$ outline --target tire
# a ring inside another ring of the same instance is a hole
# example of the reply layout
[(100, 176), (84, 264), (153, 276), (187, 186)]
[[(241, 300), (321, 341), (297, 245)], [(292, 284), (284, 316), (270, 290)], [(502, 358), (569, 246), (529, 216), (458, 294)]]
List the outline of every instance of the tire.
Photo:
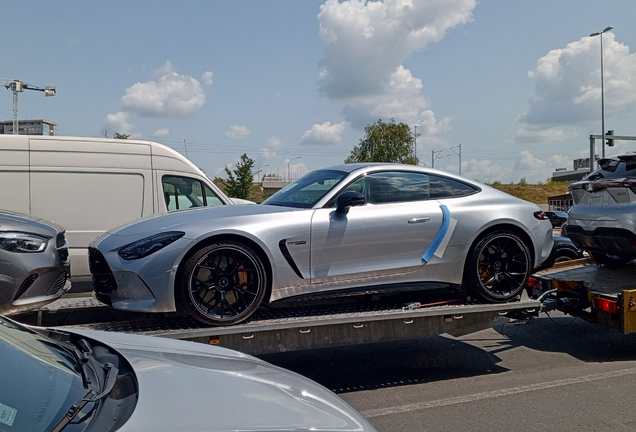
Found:
[(561, 249), (556, 251), (554, 261), (556, 263), (579, 259), (580, 257), (576, 252), (569, 249)]
[(476, 297), (485, 301), (497, 303), (510, 301), (518, 296), (524, 288), (533, 268), (532, 257), (527, 246), (519, 236), (509, 231), (496, 231), (479, 240), (470, 250), (464, 272), (464, 285), (469, 292)]
[(228, 241), (211, 244), (200, 249), (186, 262), (179, 286), (181, 304), (186, 311), (200, 322), (216, 326), (235, 324), (246, 320), (258, 309), (265, 295), (267, 281), (264, 266), (257, 254), (241, 243)]
[(634, 259), (633, 257), (628, 257), (617, 255), (613, 255), (595, 252), (590, 252), (590, 254), (594, 259), (597, 263), (602, 264), (609, 268), (618, 268), (625, 267), (628, 263)]

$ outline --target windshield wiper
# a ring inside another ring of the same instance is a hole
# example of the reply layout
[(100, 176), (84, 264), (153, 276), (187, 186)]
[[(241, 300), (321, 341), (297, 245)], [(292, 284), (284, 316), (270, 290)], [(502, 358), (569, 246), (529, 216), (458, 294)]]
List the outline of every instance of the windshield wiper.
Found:
[(103, 390), (100, 394), (93, 396), (93, 390), (89, 390), (87, 394), (81, 399), (70, 407), (64, 416), (49, 432), (59, 432), (65, 428), (80, 412), (85, 405), (92, 402), (96, 402), (106, 397), (114, 387), (119, 371), (117, 367), (110, 363), (105, 363), (103, 367), (105, 371), (105, 384)]

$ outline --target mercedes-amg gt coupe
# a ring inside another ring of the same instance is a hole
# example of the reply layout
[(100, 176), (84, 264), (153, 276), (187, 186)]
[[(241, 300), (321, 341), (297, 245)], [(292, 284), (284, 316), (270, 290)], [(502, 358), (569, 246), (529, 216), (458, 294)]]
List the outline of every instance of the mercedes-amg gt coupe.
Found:
[(150, 216), (112, 230), (93, 240), (88, 251), (95, 297), (119, 310), (147, 312), (184, 311), (205, 324), (228, 325), (246, 320), (263, 304), (296, 297), (362, 292), (370, 289), (394, 292), (405, 290), (436, 288), (463, 289), (469, 297), (489, 302), (506, 302), (518, 298), (530, 273), (551, 255), (553, 226), (538, 206), (482, 184), (441, 171), (412, 165), (368, 163), (341, 165), (314, 171), (291, 183), (258, 205), (195, 208)]

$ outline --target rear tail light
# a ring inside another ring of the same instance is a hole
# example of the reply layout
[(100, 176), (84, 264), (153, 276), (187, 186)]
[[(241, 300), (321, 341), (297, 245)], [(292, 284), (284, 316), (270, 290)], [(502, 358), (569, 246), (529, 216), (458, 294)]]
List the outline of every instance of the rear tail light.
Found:
[(530, 288), (540, 290), (544, 287), (543, 286), (541, 280), (535, 277), (532, 276), (528, 278), (526, 285)]
[(546, 214), (542, 211), (537, 211), (533, 213), (533, 214), (536, 219), (543, 220), (547, 220), (548, 218)]
[(593, 304), (595, 308), (609, 313), (614, 314), (618, 312), (618, 306), (616, 301), (611, 300), (599, 297), (594, 297)]

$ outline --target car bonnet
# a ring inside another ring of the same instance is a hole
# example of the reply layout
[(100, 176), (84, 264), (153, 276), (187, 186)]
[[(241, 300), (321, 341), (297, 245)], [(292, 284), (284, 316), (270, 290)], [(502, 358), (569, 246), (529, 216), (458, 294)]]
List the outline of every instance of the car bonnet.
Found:
[(139, 398), (132, 416), (119, 431), (212, 431), (238, 430), (245, 431), (303, 430), (326, 431), (376, 431), (364, 418), (338, 396), (311, 380), (258, 359), (232, 350), (191, 342), (152, 337), (103, 332), (71, 330), (76, 333), (104, 342), (124, 356), (133, 367), (139, 384)]
[(48, 235), (54, 237), (59, 232), (64, 232), (64, 228), (50, 221), (28, 215), (4, 211), (0, 211), (0, 231), (14, 231), (29, 232), (35, 234), (39, 234)]
[(177, 229), (181, 226), (197, 222), (217, 220), (234, 218), (244, 216), (254, 216), (262, 214), (268, 214), (295, 211), (300, 210), (295, 208), (266, 205), (226, 205), (228, 206), (210, 207), (201, 207), (158, 214), (148, 216), (107, 231), (107, 234), (113, 235), (126, 236), (130, 235), (137, 236), (141, 233), (150, 233), (154, 234), (160, 231), (167, 230)]

